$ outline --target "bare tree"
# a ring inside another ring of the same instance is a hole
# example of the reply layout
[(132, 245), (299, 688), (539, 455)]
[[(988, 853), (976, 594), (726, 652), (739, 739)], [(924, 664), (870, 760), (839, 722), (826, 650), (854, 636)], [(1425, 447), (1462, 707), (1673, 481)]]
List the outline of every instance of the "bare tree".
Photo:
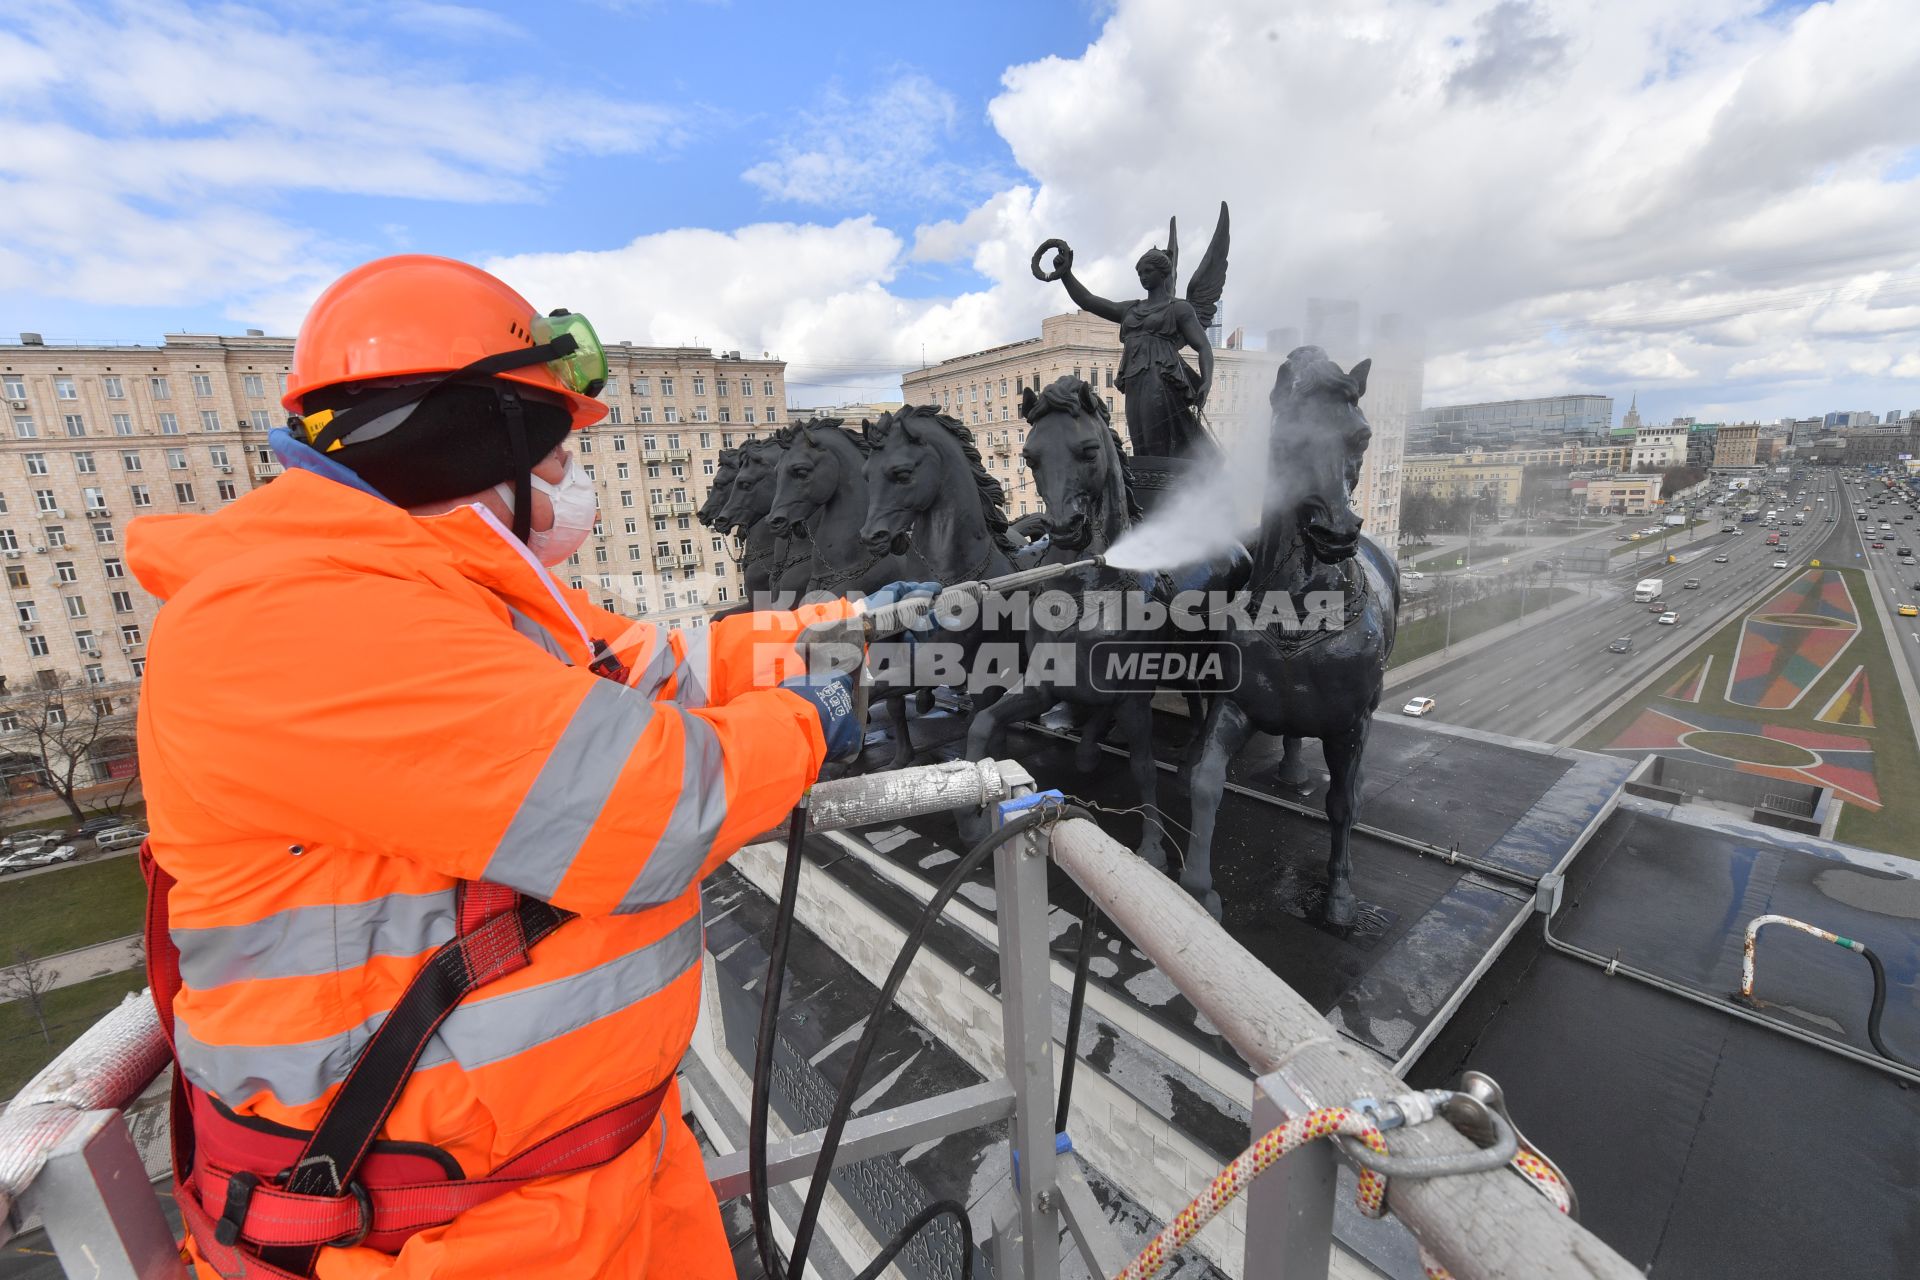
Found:
[(40, 672), (41, 684), (12, 694), (5, 705), (18, 725), (8, 744), (37, 757), (41, 763), (39, 780), (63, 802), (76, 822), (85, 818), (75, 792), (94, 782), (94, 750), (114, 738), (131, 738), (135, 729), (132, 715), (117, 711), (111, 692), (77, 684), (66, 673)]
[(54, 986), (54, 974), (35, 954), (24, 948), (16, 947), (14, 966), (0, 972), (0, 998), (26, 1003), (35, 1017), (44, 1041), (50, 1045), (52, 1040), (45, 1014), (45, 996)]

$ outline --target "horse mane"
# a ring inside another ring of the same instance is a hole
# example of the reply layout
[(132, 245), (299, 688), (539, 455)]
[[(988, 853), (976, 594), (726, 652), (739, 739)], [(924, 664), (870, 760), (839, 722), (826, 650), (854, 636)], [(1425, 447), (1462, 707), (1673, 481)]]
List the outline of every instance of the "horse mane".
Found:
[(1072, 412), (1077, 409), (1098, 417), (1111, 440), (1120, 471), (1129, 523), (1138, 523), (1145, 517), (1135, 494), (1134, 476), (1129, 455), (1111, 421), (1111, 412), (1105, 401), (1085, 380), (1073, 375), (1064, 375), (1047, 386), (1023, 399), (1021, 415), (1031, 426), (1040, 418), (1057, 411)]
[(833, 435), (850, 443), (855, 449), (858, 455), (863, 458), (871, 452), (871, 445), (860, 431), (846, 428), (844, 419), (826, 416), (818, 416), (795, 425), (795, 438), (818, 431), (830, 431)]
[(1269, 403), (1276, 408), (1284, 401), (1296, 401), (1315, 394), (1332, 391), (1356, 402), (1360, 394), (1360, 385), (1347, 373), (1342, 371), (1321, 347), (1308, 345), (1293, 349), (1279, 368)]
[(905, 405), (900, 410), (888, 412), (867, 428), (867, 442), (870, 446), (877, 440), (883, 439), (895, 426), (905, 426), (912, 420), (925, 420), (945, 431), (958, 444), (971, 471), (990, 539), (1005, 554), (1012, 555), (1018, 550), (1009, 531), (1009, 521), (1005, 511), (1005, 491), (999, 482), (987, 471), (970, 429), (956, 419), (942, 413), (933, 405)]
[(745, 441), (738, 449), (741, 461), (745, 462), (750, 454), (756, 456), (772, 451), (783, 451), (790, 445), (794, 428), (790, 426), (783, 426), (767, 437)]

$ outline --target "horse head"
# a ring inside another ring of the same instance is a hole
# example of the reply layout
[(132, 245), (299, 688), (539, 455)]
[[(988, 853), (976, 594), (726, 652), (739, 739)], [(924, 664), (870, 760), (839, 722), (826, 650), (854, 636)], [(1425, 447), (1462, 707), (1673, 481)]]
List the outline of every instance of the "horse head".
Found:
[(1293, 350), (1279, 369), (1270, 401), (1273, 410), (1268, 466), (1271, 482), (1268, 519), (1277, 518), (1298, 532), (1312, 558), (1329, 565), (1351, 558), (1358, 549), (1362, 518), (1352, 507), (1350, 499), (1372, 431), (1358, 404), (1366, 389), (1371, 360), (1363, 360), (1344, 373), (1319, 347), (1305, 346)]
[(1078, 376), (1063, 376), (1039, 393), (1029, 387), (1022, 392), (1020, 414), (1030, 427), (1023, 450), (1025, 463), (1033, 473), (1044, 508), (1053, 547), (1076, 553), (1098, 540), (1102, 551), (1141, 515), (1133, 492), (1131, 472), (1103, 398)]
[(707, 495), (695, 517), (703, 526), (717, 530), (721, 529), (720, 518), (730, 496), (732, 485), (739, 466), (739, 449), (725, 448), (719, 452), (714, 476)]
[(777, 463), (775, 490), (769, 515), (769, 527), (776, 536), (786, 536), (821, 509), (829, 505), (839, 493), (858, 484), (859, 465), (864, 451), (854, 436), (841, 429), (840, 418), (816, 418), (793, 428), (792, 442)]
[(747, 442), (739, 448), (739, 462), (728, 498), (719, 515), (722, 527), (735, 534), (743, 534), (769, 515), (775, 491), (775, 469), (786, 444), (777, 432), (773, 437)]

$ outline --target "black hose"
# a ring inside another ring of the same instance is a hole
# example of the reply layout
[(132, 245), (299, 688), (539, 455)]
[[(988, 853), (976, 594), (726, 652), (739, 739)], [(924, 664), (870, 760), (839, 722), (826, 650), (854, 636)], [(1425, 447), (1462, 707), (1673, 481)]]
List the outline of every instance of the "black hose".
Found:
[(1867, 1034), (1872, 1046), (1881, 1056), (1901, 1065), (1911, 1067), (1916, 1064), (1907, 1062), (1889, 1050), (1881, 1036), (1881, 1021), (1885, 1006), (1887, 983), (1883, 965), (1877, 954), (1863, 944), (1860, 949), (1871, 967), (1874, 986), (1874, 992), (1867, 1023)]
[(773, 1051), (801, 867), (801, 855), (808, 824), (810, 795), (804, 795), (791, 813), (781, 893), (774, 922), (756, 1044), (749, 1123), (749, 1148), (750, 1206), (758, 1255), (768, 1280), (783, 1280), (786, 1271), (780, 1267), (772, 1230), (767, 1163), (767, 1148)]
[(895, 1235), (869, 1265), (856, 1276), (854, 1280), (876, 1280), (918, 1231), (939, 1215), (951, 1214), (958, 1223), (962, 1239), (961, 1280), (971, 1280), (971, 1267), (973, 1248), (971, 1225), (963, 1206), (955, 1200), (943, 1199), (927, 1205), (899, 1232)]
[(1067, 1132), (1072, 1091), (1088, 977), (1094, 942), (1101, 916), (1098, 907), (1089, 898), (1076, 954), (1059, 1093), (1054, 1130), (1056, 1134)]
[(899, 987), (930, 930), (968, 875), (997, 847), (1036, 828), (1070, 818), (1095, 821), (1092, 812), (1073, 804), (1053, 804), (1019, 813), (974, 846), (954, 866), (909, 933), (879, 993), (874, 1011), (858, 1042), (836, 1100), (822, 1133), (822, 1142), (801, 1215), (794, 1232), (790, 1272), (785, 1276), (769, 1271), (774, 1280), (799, 1280), (843, 1131), (851, 1113), (861, 1080), (876, 1043), (884, 1012), (892, 1005)]

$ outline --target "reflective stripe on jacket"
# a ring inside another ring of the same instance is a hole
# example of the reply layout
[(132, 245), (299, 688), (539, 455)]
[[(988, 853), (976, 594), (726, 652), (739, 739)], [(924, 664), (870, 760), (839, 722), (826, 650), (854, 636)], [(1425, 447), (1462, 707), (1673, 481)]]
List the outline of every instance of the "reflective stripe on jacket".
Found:
[[(174, 1006), (185, 1073), (236, 1111), (307, 1129), (423, 959), (453, 932), (453, 888), (460, 879), (490, 879), (582, 915), (534, 949), (531, 965), (471, 996), (441, 1026), (390, 1118), (385, 1137), (440, 1145), (471, 1173), (488, 1170), (531, 1143), (669, 1077), (686, 1049), (698, 1010), (701, 943), (697, 881), (750, 837), (779, 823), (817, 772), (825, 752), (816, 713), (796, 694), (754, 685), (769, 649), (789, 655), (799, 615), (747, 614), (682, 634), (621, 618), (558, 583), (489, 515), (473, 507), (422, 519), (345, 486), (296, 470), (213, 515), (149, 516), (129, 526), (129, 565), (165, 604), (153, 628), (137, 731), (155, 857), (178, 881), (170, 903), (185, 985)], [(629, 670), (625, 688), (588, 670), (594, 640), (606, 640)], [(521, 1272), (512, 1244), (496, 1241), (498, 1273)], [(574, 1257), (568, 1273), (595, 1274), (609, 1259)], [(619, 1246), (623, 1231), (581, 1233)], [(531, 1258), (552, 1241), (525, 1240)]]

